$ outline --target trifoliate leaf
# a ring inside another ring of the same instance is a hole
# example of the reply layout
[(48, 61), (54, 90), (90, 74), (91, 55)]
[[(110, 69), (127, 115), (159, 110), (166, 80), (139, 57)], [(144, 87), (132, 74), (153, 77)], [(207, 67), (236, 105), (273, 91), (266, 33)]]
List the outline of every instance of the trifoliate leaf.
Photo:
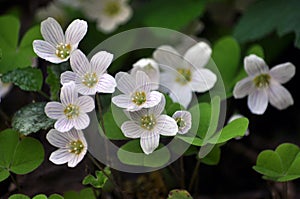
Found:
[(36, 102), (38, 103), (33, 103), (26, 106), (22, 108), (16, 112), (12, 119), (12, 127), (19, 132), (25, 135), (27, 135), (31, 133), (35, 133), (39, 131), (40, 130), (46, 130), (53, 126), (55, 120), (51, 119), (46, 116), (44, 112), (44, 108), (46, 104), (45, 102)]
[(64, 199), (64, 197), (58, 194), (54, 194), (50, 195), (48, 199)]
[(15, 195), (11, 195), (8, 199), (29, 199), (31, 198), (23, 194), (13, 194)]
[(43, 76), (41, 70), (35, 68), (27, 67), (28, 68), (16, 69), (14, 70), (6, 73), (2, 75), (1, 80), (5, 83), (13, 83), (18, 86), (23, 90), (28, 91), (40, 91), (42, 86), (43, 80)]
[(79, 193), (74, 191), (69, 191), (65, 193), (64, 194), (64, 199), (96, 199), (96, 197), (93, 190), (90, 188), (84, 188), (86, 189), (82, 189)]
[(103, 172), (103, 171), (96, 171), (95, 173), (96, 177), (92, 175), (90, 175), (90, 174), (83, 179), (82, 183), (83, 185), (87, 185), (89, 184), (93, 186), (95, 188), (103, 188), (108, 179), (108, 177), (106, 175), (111, 175), (109, 174), (111, 173), (108, 167), (107, 166), (104, 170), (105, 173), (107, 174), (105, 175)]
[(221, 152), (220, 146), (216, 145), (212, 148), (212, 149), (206, 156), (201, 159), (201, 162), (208, 165), (216, 165), (218, 164), (220, 160)]
[(35, 196), (31, 199), (47, 199), (47, 196), (43, 194), (40, 194)]
[(189, 193), (189, 192), (185, 190), (173, 189), (175, 190), (171, 190), (168, 195), (168, 198), (166, 199), (192, 199), (192, 197)]

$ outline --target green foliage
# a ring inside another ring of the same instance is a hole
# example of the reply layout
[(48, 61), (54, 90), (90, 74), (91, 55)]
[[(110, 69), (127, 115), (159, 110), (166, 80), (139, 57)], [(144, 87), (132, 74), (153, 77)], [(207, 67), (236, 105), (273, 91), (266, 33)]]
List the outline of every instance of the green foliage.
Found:
[(141, 140), (137, 139), (128, 142), (121, 147), (118, 151), (117, 153), (119, 160), (125, 164), (140, 166), (155, 167), (159, 167), (164, 165), (169, 161), (170, 157), (170, 153), (168, 149), (161, 144), (159, 146), (154, 152), (148, 155), (144, 154), (140, 146), (140, 141)]
[(11, 199), (29, 199), (31, 198), (27, 196), (22, 194), (16, 194), (12, 195), (8, 198)]
[(58, 100), (58, 96), (60, 88), (60, 80), (59, 75), (58, 75), (53, 71), (53, 67), (48, 67), (47, 70), (48, 75), (46, 79), (46, 83), (49, 85), (50, 89), (50, 95), (51, 93), (50, 99), (54, 101), (56, 101)]
[(250, 46), (248, 50), (247, 51), (246, 55), (254, 54), (262, 58), (264, 58), (264, 49), (262, 48), (263, 47), (257, 44), (254, 45)]
[[(15, 194), (13, 195), (12, 195), (8, 198), (11, 199), (29, 199), (31, 198), (23, 194)], [(61, 195), (57, 194), (52, 194), (52, 195), (48, 197), (48, 199), (64, 199)], [(31, 199), (47, 199), (47, 197), (45, 194), (39, 194), (35, 196)]]
[(33, 40), (41, 38), (40, 31), (38, 26), (33, 27), (25, 33), (19, 45), (18, 46), (19, 37), (20, 23), (18, 19), (12, 16), (5, 15), (0, 17), (0, 28), (1, 26), (0, 35), (0, 47), (2, 50), (2, 59), (0, 63), (0, 73), (5, 73), (14, 69), (19, 68), (23, 68), (31, 65), (32, 61), (36, 56), (32, 49), (32, 44)]
[(74, 191), (69, 191), (65, 193), (64, 194), (64, 199), (96, 199), (96, 197), (92, 189), (90, 188), (84, 188), (86, 189), (82, 189), (79, 193)]
[(215, 145), (217, 146), (214, 146), (212, 150), (204, 157), (201, 160), (202, 163), (209, 165), (217, 165), (219, 163), (221, 154), (221, 150), (219, 145)]
[(30, 67), (26, 67), (28, 68), (16, 69), (15, 70), (5, 73), (1, 78), (2, 82), (7, 83), (11, 82), (18, 86), (23, 90), (28, 91), (40, 91), (42, 86), (43, 81), (43, 77), (42, 72), (38, 69)]
[[(109, 178), (105, 175), (109, 175), (111, 174), (111, 172), (108, 166), (104, 170), (104, 172), (102, 171), (97, 171), (95, 172), (95, 176), (91, 175), (90, 174), (83, 179), (82, 183), (83, 185), (87, 185), (89, 184), (93, 186), (95, 188), (103, 188), (106, 183), (108, 179)], [(105, 174), (103, 173), (105, 172)]]
[(0, 157), (0, 167), (3, 169), (0, 171), (1, 181), (5, 179), (9, 176), (10, 171), (17, 174), (26, 174), (32, 171), (38, 167), (42, 163), (44, 159), (44, 150), (42, 144), (37, 140), (33, 138), (28, 137), (22, 138), (24, 139), (19, 140), (19, 136), (17, 132), (11, 129), (4, 130), (0, 134), (0, 154), (2, 154)]
[(65, 198), (58, 194), (53, 194), (51, 195), (50, 195), (48, 199), (63, 199)]
[(43, 194), (40, 194), (35, 196), (31, 199), (47, 199), (47, 196)]
[(257, 172), (262, 174), (264, 179), (282, 182), (288, 181), (296, 179), (300, 177), (300, 150), (298, 146), (293, 144), (287, 143), (283, 143), (276, 148), (275, 151), (269, 150), (265, 150), (260, 153), (257, 158), (256, 165), (252, 168)]
[(189, 193), (189, 192), (185, 190), (173, 189), (175, 190), (171, 190), (168, 195), (168, 198), (166, 199), (192, 199), (192, 197)]
[(296, 34), (295, 45), (300, 49), (300, 12), (299, 14), (300, 1), (296, 0), (290, 0), (286, 1), (282, 0), (267, 0), (263, 1), (257, 1), (251, 5), (241, 18), (235, 28), (234, 32), (234, 36), (242, 43), (259, 39), (276, 30), (279, 36), (294, 32)]
[(19, 132), (25, 135), (27, 135), (31, 133), (35, 133), (42, 129), (46, 130), (53, 126), (55, 120), (48, 118), (44, 112), (44, 108), (46, 104), (45, 102), (36, 102), (38, 103), (33, 103), (21, 108), (21, 109), (16, 112), (12, 119), (12, 127)]
[(117, 117), (121, 115), (114, 115), (109, 109), (103, 116), (103, 120), (105, 121), (104, 125), (105, 125), (106, 136), (111, 140), (125, 140), (127, 139), (122, 132), (115, 120), (114, 116), (116, 116)]

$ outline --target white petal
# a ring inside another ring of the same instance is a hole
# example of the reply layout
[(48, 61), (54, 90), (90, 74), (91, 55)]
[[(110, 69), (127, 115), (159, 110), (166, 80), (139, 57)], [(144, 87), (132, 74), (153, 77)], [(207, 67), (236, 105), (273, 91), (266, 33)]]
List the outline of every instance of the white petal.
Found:
[(54, 19), (50, 17), (49, 17), (41, 23), (41, 33), (44, 39), (49, 42), (54, 46), (55, 46), (61, 43), (65, 43), (65, 39), (62, 28), (61, 27), (59, 23)]
[(270, 70), (270, 75), (277, 81), (282, 84), (288, 82), (295, 74), (295, 70), (296, 70), (295, 66), (291, 63), (288, 62), (288, 63), (281, 64), (274, 67)]
[(146, 109), (139, 109), (141, 110), (129, 112), (129, 114), (127, 114), (130, 119), (136, 121), (140, 122), (142, 116), (148, 115), (148, 110)]
[(154, 59), (160, 64), (158, 65), (162, 65), (173, 68), (184, 67), (180, 65), (184, 64), (183, 63), (183, 59), (181, 55), (172, 47), (170, 46), (162, 46), (158, 48), (153, 54)]
[(123, 108), (131, 107), (132, 106), (132, 102), (131, 98), (128, 95), (122, 94), (121, 95), (115, 96), (112, 98), (112, 102), (117, 106)]
[(197, 69), (199, 70), (192, 71), (192, 80), (190, 84), (191, 87), (193, 91), (198, 92), (204, 92), (210, 90), (215, 84), (217, 80), (217, 78), (215, 74), (209, 70), (207, 69)]
[(86, 112), (90, 112), (95, 109), (95, 104), (93, 98), (89, 96), (80, 96), (75, 103), (76, 104), (79, 106), (80, 110), (80, 111), (86, 113)]
[(58, 119), (62, 117), (64, 117), (64, 107), (61, 103), (57, 102), (48, 102), (45, 107), (45, 112), (48, 117), (54, 119)]
[(190, 112), (186, 111), (177, 111), (173, 114), (172, 119), (173, 117), (176, 121), (176, 118), (180, 118), (185, 122), (185, 126), (183, 127), (177, 127), (179, 128), (178, 131), (179, 134), (183, 134), (187, 133), (190, 129), (192, 124), (192, 117)]
[(211, 56), (212, 51), (209, 45), (204, 42), (200, 42), (188, 49), (184, 56), (184, 58), (188, 63), (190, 65), (197, 68), (203, 68), (208, 62)]
[(70, 60), (70, 64), (73, 71), (81, 76), (85, 75), (88, 72), (92, 72), (90, 64), (87, 58), (84, 53), (77, 49), (71, 55)]
[(73, 47), (72, 51), (73, 50), (77, 48), (79, 43), (83, 38), (87, 32), (87, 22), (83, 20), (81, 20), (77, 19), (73, 21), (68, 27), (65, 34), (66, 34), (66, 43), (71, 45)]
[(121, 5), (121, 9), (117, 17), (119, 25), (120, 24), (122, 24), (128, 21), (128, 20), (132, 15), (132, 11), (131, 7), (126, 4), (126, 2), (120, 2), (122, 3)]
[(105, 73), (105, 72), (111, 63), (113, 59), (113, 54), (109, 53), (105, 51), (101, 51), (97, 53), (91, 58), (91, 62), (90, 62), (93, 69), (98, 75)]
[(190, 103), (192, 99), (192, 91), (190, 86), (189, 85), (185, 86), (181, 86), (178, 84), (174, 84), (174, 85), (170, 93), (170, 96), (173, 101), (173, 102), (177, 102), (179, 103), (186, 108), (187, 108)]
[(150, 108), (155, 106), (159, 104), (162, 98), (165, 97), (159, 92), (157, 91), (153, 91), (149, 93), (147, 97), (147, 100), (143, 105), (144, 108)]
[(61, 74), (60, 80), (62, 85), (66, 83), (68, 83), (72, 81), (75, 81), (76, 79), (76, 74), (73, 72), (69, 71), (65, 71), (65, 72)]
[(74, 128), (78, 130), (80, 130), (84, 129), (88, 127), (90, 122), (90, 119), (88, 115), (84, 113), (85, 114), (81, 114), (75, 119), (74, 120)]
[(111, 75), (107, 74), (103, 74), (100, 78), (100, 79), (96, 87), (97, 87), (97, 91), (103, 93), (113, 93), (115, 90), (116, 85), (117, 85), (115, 80)]
[(268, 95), (266, 90), (264, 88), (263, 90), (259, 89), (249, 94), (248, 101), (248, 106), (252, 113), (260, 115), (264, 114), (264, 113), (266, 110), (268, 103)]
[(122, 93), (129, 94), (135, 90), (135, 81), (134, 77), (127, 73), (121, 72), (119, 75), (119, 73), (116, 75), (117, 87)]
[(70, 141), (70, 137), (68, 135), (69, 132), (60, 132), (54, 129), (52, 129), (47, 133), (46, 138), (50, 144), (54, 146), (59, 148), (63, 148), (67, 146)]
[(136, 90), (146, 92), (146, 93), (150, 92), (151, 87), (151, 83), (149, 82), (151, 82), (149, 78), (146, 74), (145, 72), (141, 71), (137, 71), (136, 76)]
[(143, 132), (143, 131), (142, 127), (137, 124), (135, 123), (137, 122), (131, 121), (127, 121), (125, 122), (121, 125), (121, 129), (124, 135), (129, 138), (137, 138), (141, 137), (141, 136)]
[(66, 163), (72, 158), (72, 154), (68, 152), (68, 149), (59, 149), (51, 153), (50, 158), (49, 156), (49, 160), (55, 164), (60, 165)]
[(97, 91), (96, 85), (92, 86), (94, 87), (89, 87), (82, 83), (82, 79), (77, 75), (75, 82), (76, 87), (76, 91), (81, 94), (84, 95), (95, 95)]
[(97, 20), (97, 28), (101, 30), (106, 33), (108, 33), (112, 32), (116, 29), (118, 24), (117, 23), (116, 21), (110, 18), (104, 17), (100, 20)]
[(280, 110), (286, 109), (289, 106), (294, 104), (293, 98), (292, 97), (289, 91), (281, 85), (277, 83), (272, 83), (270, 84), (269, 93), (269, 99), (271, 104), (275, 107)]
[(244, 62), (244, 66), (245, 70), (248, 74), (249, 75), (256, 75), (264, 73), (268, 73), (269, 72), (269, 68), (268, 67), (263, 59), (253, 54), (246, 57), (245, 56)]
[[(148, 109), (149, 114), (153, 114), (157, 117), (164, 111), (166, 102), (165, 98), (161, 93), (161, 101), (155, 106)], [(155, 92), (157, 91), (153, 91), (151, 92)]]
[(48, 42), (41, 40), (34, 40), (33, 45), (33, 49), (36, 54), (41, 58), (46, 60), (52, 63), (61, 63), (67, 60), (68, 59), (62, 59), (56, 56), (55, 51), (56, 51), (55, 47)]
[(68, 162), (68, 167), (72, 167), (72, 168), (76, 166), (77, 166), (77, 164), (81, 162), (84, 157), (86, 153), (86, 151), (84, 154), (83, 150), (79, 155), (75, 154), (72, 154), (72, 158), (70, 158), (70, 160)]
[(157, 130), (159, 134), (166, 136), (172, 136), (176, 135), (178, 131), (178, 127), (176, 121), (171, 117), (166, 115), (162, 115), (157, 118), (156, 123), (155, 129)]
[(75, 89), (75, 83), (72, 81), (73, 82), (65, 83), (61, 89), (60, 99), (63, 105), (75, 104), (74, 103), (77, 98), (78, 98), (78, 94)]
[(66, 118), (62, 118), (58, 119), (55, 123), (54, 126), (55, 129), (61, 132), (66, 132), (70, 130), (74, 127), (73, 120), (70, 120)]
[(255, 87), (253, 83), (253, 79), (252, 77), (248, 77), (238, 82), (237, 83), (234, 88), (233, 93), (234, 97), (237, 99), (242, 98), (249, 94), (250, 93), (252, 93), (254, 91)]
[(143, 151), (146, 155), (147, 155), (153, 152), (159, 145), (159, 143), (160, 135), (156, 133), (152, 132), (145, 132), (144, 135), (147, 134), (147, 136), (141, 137), (140, 140), (140, 144)]

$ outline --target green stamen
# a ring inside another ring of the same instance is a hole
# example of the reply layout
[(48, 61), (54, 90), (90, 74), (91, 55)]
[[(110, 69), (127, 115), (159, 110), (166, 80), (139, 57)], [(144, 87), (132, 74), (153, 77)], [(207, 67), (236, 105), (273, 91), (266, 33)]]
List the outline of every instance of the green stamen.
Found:
[(152, 130), (156, 124), (156, 120), (154, 116), (155, 115), (146, 115), (142, 117), (141, 120), (141, 127), (147, 130)]
[(68, 119), (72, 119), (78, 116), (79, 114), (79, 107), (75, 105), (71, 104), (70, 104), (65, 108), (64, 113)]
[(257, 88), (264, 88), (269, 86), (270, 80), (271, 78), (269, 74), (263, 74), (256, 76), (253, 80), (254, 83)]
[(139, 106), (145, 103), (146, 101), (146, 96), (145, 92), (135, 92), (132, 96), (132, 102)]
[(79, 155), (82, 151), (84, 148), (84, 147), (83, 143), (79, 140), (75, 141), (72, 141), (69, 145), (69, 152), (71, 153), (75, 153), (73, 154)]
[(179, 73), (177, 77), (176, 78), (176, 82), (180, 83), (180, 84), (184, 85), (191, 81), (192, 77), (191, 71), (190, 69), (186, 69), (180, 68), (181, 69), (177, 69), (178, 74)]
[(120, 9), (120, 4), (116, 1), (112, 1), (110, 2), (109, 2), (105, 5), (104, 12), (105, 13), (109, 16), (113, 16), (117, 15), (120, 11), (121, 7)]
[(90, 88), (94, 87), (98, 82), (98, 78), (96, 74), (97, 73), (86, 73), (83, 78), (82, 81), (82, 83), (86, 86)]
[(57, 57), (61, 58), (59, 59), (64, 59), (70, 56), (71, 47), (70, 44), (66, 44), (60, 43), (60, 44), (56, 46), (56, 53)]

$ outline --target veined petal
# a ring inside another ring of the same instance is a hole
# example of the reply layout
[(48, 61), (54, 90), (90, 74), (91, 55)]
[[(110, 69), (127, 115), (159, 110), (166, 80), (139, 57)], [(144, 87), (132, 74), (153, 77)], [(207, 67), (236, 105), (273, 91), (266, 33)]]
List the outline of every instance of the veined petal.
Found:
[(150, 132), (145, 132), (141, 138), (140, 139), (140, 144), (143, 151), (146, 155), (150, 154), (159, 146), (159, 142), (160, 136), (158, 133)]
[(109, 53), (105, 51), (101, 51), (97, 53), (91, 58), (91, 62), (90, 62), (93, 69), (98, 75), (105, 73), (107, 69), (111, 63), (113, 59), (113, 54)]
[(164, 45), (165, 46), (160, 46), (153, 54), (154, 59), (161, 65), (163, 65), (167, 67), (175, 68), (182, 67), (183, 62), (183, 58), (182, 57), (174, 48), (170, 46)]
[(137, 124), (135, 123), (137, 122), (131, 121), (127, 121), (125, 122), (121, 125), (121, 129), (124, 135), (129, 138), (137, 138), (141, 137), (141, 136), (143, 132), (143, 131), (142, 127)]
[(61, 63), (65, 61), (67, 59), (62, 59), (58, 57), (57, 56), (55, 53), (56, 49), (53, 45), (46, 41), (40, 40), (34, 40), (33, 43), (33, 49), (36, 54), (41, 58), (46, 60), (52, 63)]
[(156, 120), (156, 124), (155, 128), (158, 132), (160, 134), (166, 136), (174, 136), (176, 135), (178, 131), (178, 127), (176, 122), (172, 117), (165, 115), (160, 115)]
[(65, 43), (65, 39), (63, 31), (59, 23), (54, 19), (50, 17), (41, 22), (41, 33), (44, 39), (49, 42), (55, 47), (59, 44), (61, 43)]
[(97, 89), (98, 92), (105, 93), (113, 93), (115, 90), (116, 85), (117, 85), (115, 80), (111, 75), (107, 74), (103, 74), (100, 78), (98, 84), (96, 85)]
[(136, 90), (146, 92), (146, 93), (150, 92), (151, 88), (151, 83), (149, 82), (151, 82), (149, 78), (146, 74), (145, 72), (141, 71), (137, 71), (136, 76)]
[(76, 104), (80, 107), (80, 111), (86, 113), (86, 112), (90, 112), (95, 109), (95, 104), (93, 98), (89, 96), (80, 96), (75, 103)]
[(109, 33), (114, 31), (117, 27), (118, 23), (114, 19), (106, 17), (102, 17), (102, 19), (101, 20), (97, 20), (97, 28), (101, 30), (106, 33)]
[(233, 93), (234, 97), (237, 99), (242, 98), (249, 94), (250, 93), (252, 93), (254, 91), (255, 87), (253, 83), (253, 79), (252, 77), (248, 77), (238, 82), (237, 83), (234, 88)]
[(269, 98), (271, 105), (272, 105), (278, 109), (281, 110), (286, 109), (288, 106), (293, 105), (294, 102), (292, 97), (289, 91), (281, 85), (277, 83), (271, 83), (269, 89)]
[(162, 98), (164, 97), (160, 92), (156, 91), (153, 91), (149, 93), (147, 97), (147, 101), (143, 105), (144, 108), (150, 108), (155, 106), (159, 104)]
[(54, 129), (52, 129), (47, 133), (46, 138), (50, 144), (56, 147), (61, 148), (65, 148), (68, 144), (70, 141), (70, 139), (68, 135), (68, 132), (63, 133), (58, 131)]
[(193, 91), (200, 92), (204, 92), (210, 90), (215, 84), (217, 80), (217, 78), (215, 74), (208, 69), (199, 69), (192, 72), (192, 80), (190, 84), (191, 87)]
[(112, 98), (112, 102), (117, 106), (121, 108), (126, 108), (131, 107), (133, 103), (130, 97), (130, 96), (124, 94), (120, 94), (120, 95), (115, 96)]
[(185, 86), (181, 86), (178, 84), (174, 84), (174, 85), (169, 95), (173, 101), (173, 102), (177, 102), (179, 103), (186, 108), (187, 108), (190, 103), (192, 99), (192, 91), (190, 86), (189, 85)]
[(76, 78), (76, 74), (73, 72), (69, 71), (65, 71), (65, 72), (61, 74), (61, 76), (60, 81), (62, 85), (66, 83), (70, 83), (68, 82), (74, 81), (75, 83)]
[(55, 122), (54, 127), (55, 129), (61, 132), (66, 132), (72, 129), (74, 126), (73, 120), (70, 120), (66, 118), (61, 118), (59, 119)]
[(295, 66), (291, 63), (287, 62), (289, 63), (280, 64), (274, 67), (270, 70), (270, 75), (277, 81), (282, 84), (288, 82), (295, 74), (295, 70), (296, 70)]
[(45, 113), (49, 118), (54, 119), (58, 119), (62, 117), (64, 117), (64, 107), (61, 103), (57, 102), (48, 102), (45, 107)]
[(184, 59), (188, 62), (189, 66), (193, 65), (191, 66), (198, 68), (203, 68), (208, 62), (211, 56), (212, 51), (209, 45), (204, 42), (200, 42), (188, 49), (184, 56)]
[(71, 154), (71, 156), (72, 156), (68, 162), (68, 167), (72, 167), (72, 168), (76, 166), (77, 166), (77, 164), (81, 162), (84, 157), (86, 153), (86, 151), (84, 152), (83, 150), (79, 155), (75, 154)]
[(269, 68), (268, 67), (263, 59), (253, 54), (248, 56), (244, 58), (244, 67), (247, 74), (251, 76), (264, 73), (268, 73), (269, 72)]
[(78, 94), (76, 90), (75, 89), (75, 83), (72, 81), (73, 82), (65, 83), (61, 89), (61, 91), (60, 98), (63, 105), (66, 105), (73, 104), (78, 97)]
[(83, 53), (78, 49), (71, 54), (70, 61), (70, 63), (72, 70), (76, 73), (81, 76), (83, 76), (88, 72), (92, 72), (90, 64), (87, 58), (84, 53)]
[[(161, 93), (161, 99), (159, 103), (155, 106), (148, 109), (148, 113), (150, 114), (154, 114), (157, 117), (164, 111), (166, 102), (165, 98)], [(156, 91), (151, 91), (154, 92), (158, 92)]]
[(126, 94), (130, 94), (135, 91), (136, 84), (135, 83), (134, 77), (127, 73), (121, 72), (119, 75), (119, 73), (116, 75), (117, 87), (121, 92)]
[(49, 160), (55, 164), (60, 165), (66, 163), (72, 158), (72, 154), (70, 153), (69, 153), (68, 149), (62, 148), (63, 149), (59, 149), (51, 153), (50, 158), (49, 156)]
[(248, 106), (252, 113), (260, 115), (264, 114), (264, 113), (266, 110), (268, 103), (268, 95), (266, 90), (264, 89), (259, 89), (249, 94), (248, 101)]
[(87, 22), (83, 20), (76, 19), (69, 25), (65, 33), (66, 35), (66, 43), (71, 45), (73, 49), (75, 49), (77, 48), (79, 43), (83, 38), (87, 32)]
[(183, 126), (180, 126), (180, 122), (179, 124), (177, 123), (178, 128), (178, 132), (179, 134), (183, 134), (187, 133), (190, 129), (192, 124), (192, 117), (190, 112), (188, 111), (177, 111), (173, 114), (172, 118), (174, 118), (176, 122), (176, 119), (180, 119), (184, 124)]
[(90, 122), (90, 120), (89, 116), (85, 113), (81, 114), (80, 113), (76, 119), (74, 119), (74, 127), (75, 129), (80, 130), (87, 128)]

